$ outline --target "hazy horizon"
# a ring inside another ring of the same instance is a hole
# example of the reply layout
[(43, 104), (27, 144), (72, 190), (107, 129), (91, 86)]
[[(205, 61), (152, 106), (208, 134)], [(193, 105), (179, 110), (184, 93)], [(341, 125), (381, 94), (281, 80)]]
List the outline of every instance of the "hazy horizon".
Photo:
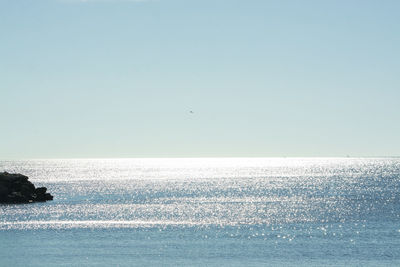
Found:
[(308, 156), (303, 157), (299, 156), (288, 157), (284, 156), (278, 157), (269, 156), (271, 157), (245, 156), (244, 157), (238, 156), (226, 157), (220, 156), (222, 157), (118, 157), (109, 158), (105, 157), (93, 157), (91, 158), (87, 157), (75, 158), (71, 157), (59, 158), (55, 157), (51, 158), (0, 158), (0, 161), (26, 161), (57, 160), (119, 160), (168, 160), (187, 160), (194, 159), (192, 160), (201, 159), (217, 160), (230, 159), (246, 159), (250, 160), (254, 159), (277, 160), (275, 159), (284, 160), (293, 160), (300, 159), (298, 160), (317, 159), (327, 159), (325, 160), (334, 159), (396, 159), (400, 158), (400, 156), (322, 156), (318, 157)]

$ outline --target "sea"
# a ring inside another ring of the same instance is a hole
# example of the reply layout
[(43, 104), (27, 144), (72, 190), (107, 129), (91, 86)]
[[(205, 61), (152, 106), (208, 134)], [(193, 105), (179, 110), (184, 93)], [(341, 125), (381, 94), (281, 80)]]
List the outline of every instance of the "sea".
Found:
[(0, 266), (288, 266), (400, 266), (400, 158), (162, 158), (136, 158), (132, 159), (84, 159), (0, 160), (0, 171), (26, 174), (36, 186), (45, 186), (54, 197), (54, 201), (19, 205), (0, 205)]

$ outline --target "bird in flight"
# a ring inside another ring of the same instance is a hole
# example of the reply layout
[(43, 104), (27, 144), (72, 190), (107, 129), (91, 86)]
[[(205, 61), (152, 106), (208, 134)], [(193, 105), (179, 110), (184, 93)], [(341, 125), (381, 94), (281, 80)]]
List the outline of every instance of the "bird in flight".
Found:
[(195, 112), (191, 111), (189, 112), (192, 114)]

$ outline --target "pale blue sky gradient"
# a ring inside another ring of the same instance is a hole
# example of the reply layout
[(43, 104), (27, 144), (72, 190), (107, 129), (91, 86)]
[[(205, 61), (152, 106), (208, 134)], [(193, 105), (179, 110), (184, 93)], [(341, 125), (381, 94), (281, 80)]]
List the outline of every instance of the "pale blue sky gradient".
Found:
[(0, 93), (1, 105), (0, 158), (138, 157), (299, 156), (400, 156), (400, 1), (338, 0), (271, 1), (201, 0), (106, 1), (50, 0), (0, 0)]

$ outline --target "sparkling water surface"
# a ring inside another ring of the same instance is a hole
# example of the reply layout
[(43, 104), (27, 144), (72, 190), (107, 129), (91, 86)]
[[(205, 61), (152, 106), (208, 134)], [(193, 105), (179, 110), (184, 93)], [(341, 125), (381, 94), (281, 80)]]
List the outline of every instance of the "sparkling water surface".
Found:
[(23, 205), (0, 205), (0, 266), (36, 266), (50, 265), (83, 266), (94, 265), (112, 266), (152, 265), (173, 266), (190, 265), (223, 266), (308, 265), (400, 265), (400, 159), (393, 158), (375, 159), (342, 158), (210, 158), (206, 159), (101, 159), (0, 161), (0, 171), (17, 172), (27, 175), (36, 186), (46, 186), (54, 196), (54, 201)]

